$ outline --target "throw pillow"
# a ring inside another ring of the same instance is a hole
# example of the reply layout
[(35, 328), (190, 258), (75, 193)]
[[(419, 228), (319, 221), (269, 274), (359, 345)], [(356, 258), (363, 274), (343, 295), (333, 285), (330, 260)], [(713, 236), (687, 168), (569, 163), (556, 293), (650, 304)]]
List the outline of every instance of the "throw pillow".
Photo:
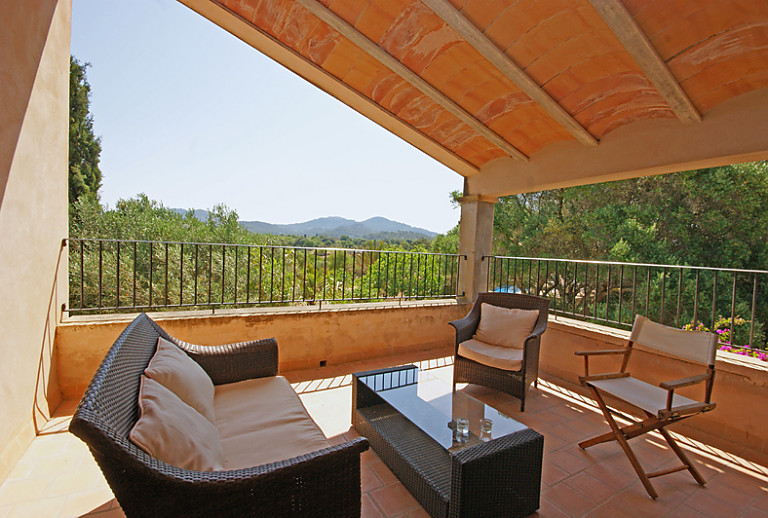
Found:
[(482, 302), (480, 322), (473, 338), (480, 341), (494, 345), (522, 349), (526, 338), (531, 334), (539, 315), (539, 310), (526, 310), (515, 308), (503, 308)]
[(139, 397), (140, 417), (128, 436), (133, 442), (148, 454), (164, 462), (181, 468), (199, 471), (224, 470), (224, 455), (218, 431), (213, 424), (164, 386), (142, 375)]
[(176, 345), (160, 337), (158, 339), (157, 350), (144, 372), (147, 377), (163, 385), (174, 393), (183, 401), (208, 419), (211, 423), (215, 425), (215, 417), (213, 401), (215, 389), (211, 379), (201, 366)]

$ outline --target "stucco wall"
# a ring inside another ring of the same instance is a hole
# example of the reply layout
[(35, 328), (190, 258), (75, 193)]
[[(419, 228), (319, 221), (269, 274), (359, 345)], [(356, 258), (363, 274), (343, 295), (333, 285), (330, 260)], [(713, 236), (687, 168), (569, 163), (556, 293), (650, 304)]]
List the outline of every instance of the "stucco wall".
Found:
[(71, 0), (29, 0), (22, 2), (0, 2), (0, 292), (3, 297), (3, 309), (0, 313), (0, 407), (0, 482), (4, 479), (36, 433), (36, 426), (60, 400), (59, 388), (49, 374), (52, 345), (57, 314), (66, 292), (66, 275), (58, 275), (61, 242), (67, 235), (68, 82)]
[[(718, 448), (748, 459), (764, 461), (764, 456), (768, 451), (768, 417), (765, 412), (768, 369), (765, 363), (728, 353), (718, 352), (712, 400), (718, 405), (713, 411), (693, 417), (675, 425), (671, 429)], [(584, 373), (583, 358), (574, 356), (574, 351), (619, 348), (627, 343), (629, 332), (622, 331), (571, 320), (551, 318), (547, 330), (543, 335), (540, 360), (540, 376), (552, 378), (556, 383), (566, 383), (571, 389), (587, 395), (587, 391), (578, 385), (578, 376)], [(633, 351), (628, 369), (632, 376), (654, 384), (689, 376), (698, 372), (691, 364), (636, 346)], [(590, 361), (590, 373), (616, 372), (621, 363), (614, 357), (592, 357)], [(700, 400), (704, 395), (703, 384), (679, 390), (680, 394)]]
[[(329, 365), (420, 350), (444, 349), (446, 356), (453, 353), (454, 332), (447, 322), (464, 316), (468, 309), (453, 302), (423, 303), (398, 303), (339, 305), (327, 305), (322, 307), (256, 309), (250, 312), (240, 310), (227, 313), (157, 313), (149, 315), (174, 337), (196, 344), (211, 345), (274, 337), (278, 340), (280, 370), (284, 371), (319, 367), (321, 360)], [(58, 377), (65, 398), (79, 398), (108, 349), (133, 316), (103, 318), (99, 321), (73, 318), (58, 327), (55, 346)]]

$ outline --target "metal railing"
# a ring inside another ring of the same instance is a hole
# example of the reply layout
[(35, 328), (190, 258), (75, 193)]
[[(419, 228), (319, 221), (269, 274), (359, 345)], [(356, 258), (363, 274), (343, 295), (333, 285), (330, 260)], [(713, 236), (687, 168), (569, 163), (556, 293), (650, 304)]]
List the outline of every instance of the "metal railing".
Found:
[(370, 250), (227, 244), (93, 239), (68, 239), (70, 293), (68, 311), (72, 314), (173, 309), (231, 308), (264, 305), (310, 304), (395, 300), (453, 298), (457, 296), (461, 256), (455, 254)]
[(489, 261), (487, 285), (489, 291), (519, 291), (549, 298), (552, 313), (621, 328), (631, 328), (636, 313), (670, 326), (694, 328), (698, 326), (718, 332), (721, 342), (764, 348), (768, 327), (768, 271), (650, 264), (520, 257), (486, 256), (482, 259)]

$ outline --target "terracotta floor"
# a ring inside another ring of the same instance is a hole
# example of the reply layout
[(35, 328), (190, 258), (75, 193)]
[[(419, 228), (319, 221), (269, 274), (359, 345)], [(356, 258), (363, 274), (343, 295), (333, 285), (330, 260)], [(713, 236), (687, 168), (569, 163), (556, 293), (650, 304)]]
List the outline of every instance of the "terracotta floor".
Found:
[[(655, 479), (653, 483), (661, 496), (655, 501), (648, 497), (626, 458), (616, 444), (608, 443), (582, 451), (576, 443), (607, 428), (592, 400), (542, 379), (538, 388), (530, 391), (525, 413), (519, 413), (519, 402), (510, 396), (480, 387), (467, 386), (465, 390), (543, 434), (545, 438), (541, 508), (534, 516), (550, 517), (581, 516), (607, 517), (630, 516), (768, 517), (768, 468), (683, 438), (683, 445), (708, 481), (706, 488), (700, 488), (685, 471)], [(68, 402), (35, 440), (0, 489), (0, 517), (113, 517), (124, 516), (85, 445), (65, 430), (75, 403)], [(286, 374), (313, 417), (332, 441), (342, 441), (357, 434), (349, 425), (351, 409), (351, 372), (410, 362), (413, 358), (397, 357)], [(392, 517), (427, 517), (426, 513), (372, 450), (362, 455), (362, 515), (367, 518)], [(676, 460), (658, 435), (632, 440), (633, 447), (647, 470), (674, 465)], [(449, 357), (418, 362), (450, 381), (452, 367)]]

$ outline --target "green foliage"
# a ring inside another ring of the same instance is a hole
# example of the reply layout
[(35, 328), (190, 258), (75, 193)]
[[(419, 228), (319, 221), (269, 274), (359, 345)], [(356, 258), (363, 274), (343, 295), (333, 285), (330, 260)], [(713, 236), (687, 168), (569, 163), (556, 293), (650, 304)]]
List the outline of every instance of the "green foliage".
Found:
[(101, 173), (99, 166), (101, 147), (100, 138), (96, 137), (93, 130), (93, 118), (90, 112), (90, 87), (86, 75), (87, 63), (80, 63), (76, 58), (70, 57), (70, 87), (69, 100), (70, 104), (69, 131), (69, 199), (70, 207), (74, 207), (79, 200), (83, 199), (93, 202), (98, 201), (101, 184)]
[(432, 243), (431, 249), (434, 253), (457, 254), (459, 247), (459, 225), (457, 225), (443, 235), (443, 234), (436, 236)]
[(119, 200), (114, 209), (105, 209), (92, 199), (81, 199), (74, 205), (80, 216), (71, 229), (72, 236), (77, 238), (167, 241), (238, 244), (276, 244), (275, 240), (268, 236), (258, 236), (247, 231), (240, 225), (237, 213), (223, 204), (216, 205), (209, 212), (209, 219), (204, 222), (195, 218), (192, 209), (183, 216), (142, 193), (133, 198)]
[(494, 235), (494, 253), (501, 255), (601, 260), (612, 260), (736, 268), (764, 268), (768, 260), (768, 249), (765, 238), (768, 233), (768, 162), (758, 162), (628, 180), (524, 194), (502, 198), (495, 208)]

